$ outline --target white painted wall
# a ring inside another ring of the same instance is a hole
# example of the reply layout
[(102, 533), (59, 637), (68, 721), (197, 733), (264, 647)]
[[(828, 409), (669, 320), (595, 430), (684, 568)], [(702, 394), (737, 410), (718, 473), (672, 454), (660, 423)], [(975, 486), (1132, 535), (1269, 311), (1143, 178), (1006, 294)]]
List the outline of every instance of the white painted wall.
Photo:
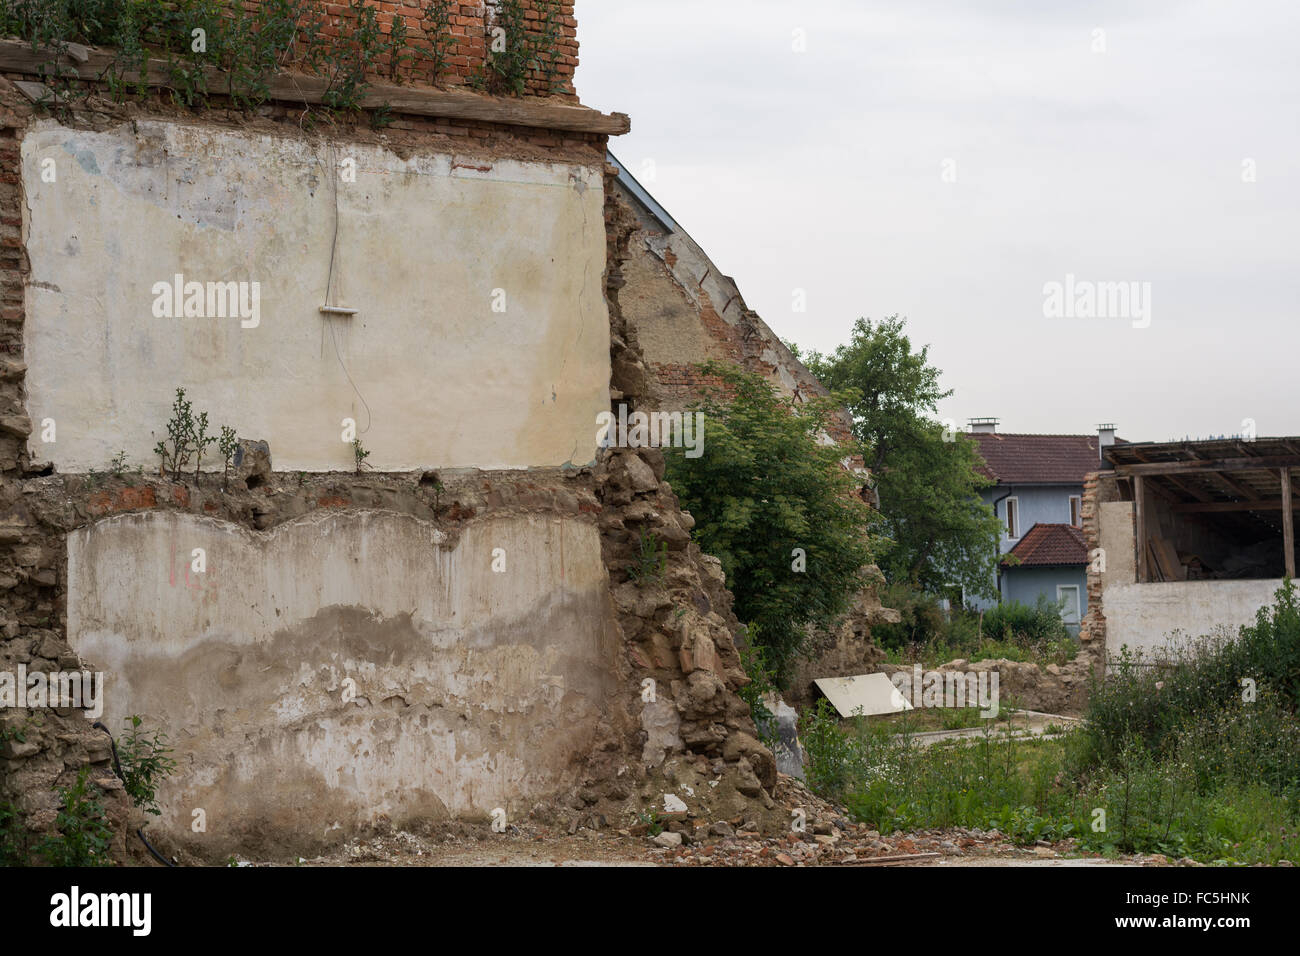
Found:
[(1239, 627), (1254, 622), (1258, 609), (1273, 604), (1274, 594), (1283, 584), (1281, 579), (1217, 580), (1108, 585), (1103, 590), (1103, 608), (1106, 619), (1107, 653), (1117, 656), (1123, 646), (1149, 654), (1186, 640), (1225, 632), (1234, 637)]
[(1116, 657), (1124, 646), (1149, 655), (1204, 636), (1235, 635), (1240, 627), (1253, 622), (1259, 608), (1272, 604), (1275, 591), (1282, 585), (1281, 579), (1180, 581), (1137, 584), (1133, 502), (1102, 502), (1099, 507), (1099, 544), (1105, 550), (1106, 569), (1102, 576), (1102, 608), (1106, 621), (1107, 655)]
[[(132, 465), (156, 466), (153, 445), (162, 437), (175, 386), (184, 385), (197, 409), (244, 437), (269, 440), (276, 470), (350, 470), (353, 450), (341, 437), (341, 419), (355, 418), (373, 469), (398, 470), (445, 466), (511, 468), (588, 462), (596, 454), (596, 414), (608, 406), (608, 321), (602, 287), (605, 256), (602, 168), (497, 160), (486, 173), (442, 154), (398, 155), (374, 146), (325, 144), (231, 129), (144, 120), (102, 131), (74, 130), (47, 119), (33, 125), (22, 140), (26, 244), (31, 263), (25, 338), (32, 455), (65, 471), (102, 470), (120, 449)], [(244, 329), (239, 318), (162, 318), (154, 316), (155, 285), (180, 273), (187, 281), (260, 283), (260, 323)], [(352, 319), (322, 317), (337, 221), (332, 303), (361, 310)], [(346, 159), (355, 161), (355, 183), (334, 177)], [(56, 442), (42, 442), (42, 419), (55, 420)], [(496, 289), (505, 290), (506, 313), (492, 311)]]
[[(165, 812), (155, 827), (211, 859), (236, 851), (302, 849), (330, 842), (386, 814), (394, 823), (454, 816), (483, 818), (499, 805), (514, 819), (568, 784), (607, 721), (619, 643), (609, 620), (606, 576), (595, 526), (575, 518), (520, 516), (481, 519), (468, 525), (453, 549), (430, 523), (391, 512), (317, 512), (264, 533), (181, 512), (151, 511), (109, 517), (68, 536), (68, 635), (73, 649), (106, 673), (104, 721), (116, 732), (131, 713), (170, 735), (180, 768), (159, 794)], [(196, 835), (189, 827), (196, 807), (206, 811), (208, 832)], [(195, 547), (205, 550), (206, 572), (190, 572)], [(346, 700), (347, 680), (355, 683), (355, 700)], [(504, 555), (504, 572), (491, 568)]]

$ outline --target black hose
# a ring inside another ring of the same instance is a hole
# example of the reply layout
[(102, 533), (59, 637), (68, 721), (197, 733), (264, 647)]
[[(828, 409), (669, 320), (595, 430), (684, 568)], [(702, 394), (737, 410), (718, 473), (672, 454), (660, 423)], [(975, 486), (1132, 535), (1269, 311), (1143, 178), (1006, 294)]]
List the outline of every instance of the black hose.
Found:
[[(102, 730), (109, 736), (115, 774), (126, 784), (126, 779), (122, 771), (114, 737), (109, 729), (101, 721), (96, 721), (92, 724), (93, 728)], [(164, 857), (150, 844), (143, 834), (143, 827), (136, 829), (136, 834), (155, 859), (168, 867), (174, 868), (175, 864)]]

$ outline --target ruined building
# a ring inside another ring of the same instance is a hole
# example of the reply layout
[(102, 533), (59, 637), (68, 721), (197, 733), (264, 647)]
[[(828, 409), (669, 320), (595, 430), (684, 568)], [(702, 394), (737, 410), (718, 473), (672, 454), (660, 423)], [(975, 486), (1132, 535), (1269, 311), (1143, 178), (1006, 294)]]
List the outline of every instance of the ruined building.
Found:
[[(582, 107), (570, 88), (556, 96), (530, 72), (522, 96), (490, 96), (466, 88), (488, 58), (493, 13), (462, 2), (448, 22), (450, 77), (417, 76), (398, 88), (373, 77), (356, 110), (331, 112), (324, 82), (289, 62), (256, 105), (236, 101), (214, 77), (200, 109), (177, 107), (160, 60), (127, 77), (139, 90), (124, 98), (107, 85), (113, 50), (0, 40), (0, 346), (0, 673), (103, 672), (102, 724), (119, 734), (132, 714), (169, 736), (179, 767), (162, 787), (150, 839), (182, 860), (222, 860), (232, 853), (308, 853), (375, 826), (552, 814), (573, 826), (612, 823), (657, 803), (664, 789), (694, 780), (722, 817), (769, 810), (776, 769), (736, 691), (746, 682), (735, 647), (736, 624), (719, 566), (690, 543), (691, 517), (679, 510), (656, 449), (599, 448), (596, 417), (616, 402), (644, 405), (661, 370), (645, 363), (619, 291), (640, 258), (605, 149), (630, 121)], [(108, 737), (79, 708), (38, 706), (30, 698), (0, 710), (0, 798), (36, 836), (54, 826), (58, 794), (88, 764), (118, 826), (117, 856), (140, 850), (122, 835), (143, 821), (113, 773)], [(212, 436), (228, 425), (238, 445), (210, 445), (199, 462), (160, 470), (179, 387)], [(572, 77), (578, 42), (571, 4), (560, 4), (550, 48), (561, 80)], [(670, 549), (662, 573), (630, 577), (641, 530), (652, 528)], [(333, 30), (347, 37), (348, 20), (326, 7)], [(724, 322), (739, 306), (715, 302)]]

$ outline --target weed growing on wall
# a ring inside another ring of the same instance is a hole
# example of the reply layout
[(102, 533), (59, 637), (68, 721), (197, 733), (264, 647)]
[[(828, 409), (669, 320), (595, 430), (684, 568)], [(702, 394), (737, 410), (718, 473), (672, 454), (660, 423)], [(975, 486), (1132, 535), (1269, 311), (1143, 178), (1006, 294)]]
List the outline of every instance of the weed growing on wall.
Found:
[(172, 416), (166, 424), (167, 438), (156, 443), (154, 451), (160, 457), (163, 473), (171, 472), (173, 480), (179, 481), (182, 471), (188, 463), (190, 456), (189, 436), (193, 427), (192, 404), (185, 397), (185, 388), (177, 387), (172, 407)]
[(192, 403), (187, 399), (185, 388), (177, 387), (172, 406), (172, 416), (165, 425), (167, 437), (157, 442), (153, 451), (160, 459), (162, 473), (171, 475), (174, 481), (180, 481), (189, 463), (193, 459), (195, 484), (199, 483), (203, 455), (213, 444), (217, 444), (224, 457), (223, 488), (237, 441), (233, 428), (222, 425), (219, 436), (208, 431), (209, 421), (207, 411), (194, 416)]
[(633, 564), (628, 567), (627, 572), (630, 578), (639, 588), (660, 581), (666, 568), (667, 554), (667, 545), (652, 532), (642, 532), (639, 539), (638, 552)]
[(352, 441), (355, 469), (357, 474), (361, 474), (365, 466), (366, 459), (370, 456), (371, 452), (365, 448), (359, 438)]
[(530, 31), (526, 8), (521, 0), (498, 0), (491, 10), (487, 40), (487, 54), (475, 84), (494, 94), (523, 95), (530, 72), (537, 71), (545, 80), (548, 91), (554, 92), (558, 61), (558, 43), (561, 31), (558, 0), (536, 0), (534, 5), (537, 16), (536, 27)]
[(447, 69), (449, 56), (454, 43), (451, 31), (451, 0), (427, 0), (421, 23), (422, 32), (429, 45), (417, 48), (417, 54), (429, 62), (431, 76), (435, 80)]
[[(65, 94), (78, 76), (65, 55), (71, 41), (112, 48), (116, 56), (103, 78), (115, 100), (148, 95), (150, 61), (161, 61), (173, 102), (191, 108), (202, 108), (213, 93), (226, 94), (243, 109), (257, 106), (270, 98), (272, 79), (293, 61), (326, 81), (322, 107), (327, 113), (359, 111), (369, 89), (368, 77), (383, 76), (399, 84), (412, 73), (415, 62), (426, 61), (434, 81), (447, 70), (453, 43), (450, 0), (428, 0), (416, 31), (403, 16), (392, 16), (385, 33), (375, 0), (348, 0), (344, 11), (325, 20), (325, 6), (311, 0), (263, 0), (252, 13), (233, 0), (0, 0), (0, 34), (16, 36), (59, 54), (47, 71), (47, 82)], [(536, 19), (528, 20), (522, 0), (501, 0), (492, 10), (493, 34), (488, 37), (488, 56), (476, 84), (497, 93), (524, 94), (530, 73), (541, 77), (550, 91), (556, 90), (562, 27), (558, 0), (535, 0)]]
[(236, 451), (238, 447), (238, 440), (234, 429), (223, 425), (218, 442), (218, 449), (223, 459), (223, 466), (222, 485), (223, 491), (227, 489), (229, 472)]

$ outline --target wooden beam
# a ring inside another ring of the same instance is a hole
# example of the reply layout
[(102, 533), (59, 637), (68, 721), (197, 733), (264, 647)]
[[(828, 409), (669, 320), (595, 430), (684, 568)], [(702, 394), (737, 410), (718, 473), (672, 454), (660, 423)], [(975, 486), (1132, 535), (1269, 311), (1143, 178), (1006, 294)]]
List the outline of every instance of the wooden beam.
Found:
[(1162, 481), (1153, 480), (1145, 482), (1145, 486), (1148, 491), (1153, 492), (1164, 500), (1171, 504), (1182, 504), (1185, 499), (1181, 497), (1174, 489), (1165, 485)]
[(1127, 465), (1116, 465), (1114, 470), (1118, 476), (1143, 476), (1209, 472), (1249, 471), (1254, 470), (1273, 470), (1283, 468), (1300, 467), (1300, 456), (1272, 456), (1266, 457), (1143, 463)]
[[(460, 90), (444, 90), (431, 87), (403, 86), (377, 82), (368, 84), (359, 105), (368, 109), (386, 106), (399, 113), (617, 136), (630, 131), (630, 118), (622, 113), (605, 114), (591, 108), (526, 98), (496, 97)], [(60, 75), (94, 81), (105, 78), (114, 61), (114, 54), (100, 50), (88, 50), (84, 61), (70, 56), (58, 59), (57, 52), (44, 47), (33, 51), (30, 43), (14, 40), (0, 40), (0, 70), (35, 75)], [(322, 78), (301, 74), (281, 73), (269, 82), (271, 100), (312, 105), (321, 104), (329, 83)], [(164, 60), (150, 59), (143, 72), (127, 71), (123, 79), (132, 83), (142, 79), (150, 86), (170, 88), (170, 70)], [(209, 88), (215, 94), (230, 93), (230, 74), (209, 67), (203, 71)]]
[(1199, 513), (1223, 513), (1265, 511), (1278, 511), (1284, 509), (1284, 502), (1280, 500), (1265, 500), (1258, 499), (1251, 501), (1181, 503), (1173, 505), (1171, 510), (1176, 513), (1194, 514)]
[(1144, 583), (1148, 580), (1147, 565), (1145, 498), (1144, 477), (1140, 474), (1133, 477), (1135, 510), (1135, 533), (1137, 553), (1137, 559), (1136, 563), (1138, 583)]
[(1255, 501), (1261, 500), (1259, 495), (1252, 489), (1228, 475), (1218, 472), (1214, 472), (1211, 477), (1228, 487), (1235, 493), (1248, 500)]
[[(1186, 495), (1199, 501), (1207, 503), (1215, 500), (1213, 496), (1196, 488), (1184, 481), (1172, 475), (1160, 475), (1159, 478), (1163, 481), (1167, 482)], [(1152, 482), (1150, 486), (1154, 487), (1156, 483)]]
[(1283, 540), (1284, 548), (1284, 565), (1286, 578), (1295, 578), (1295, 545), (1291, 488), (1291, 477), (1289, 468), (1284, 468), (1280, 470), (1282, 493)]

